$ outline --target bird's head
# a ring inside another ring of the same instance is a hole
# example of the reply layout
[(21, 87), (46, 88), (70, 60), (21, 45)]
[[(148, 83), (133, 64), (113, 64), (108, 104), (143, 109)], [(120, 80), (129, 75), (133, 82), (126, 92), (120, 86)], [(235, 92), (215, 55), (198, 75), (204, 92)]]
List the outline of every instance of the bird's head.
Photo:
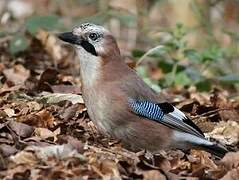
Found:
[(105, 58), (105, 57), (110, 56), (116, 56), (120, 55), (120, 51), (119, 50), (115, 39), (112, 35), (108, 30), (101, 26), (89, 23), (85, 23), (73, 28), (72, 32), (68, 32), (62, 33), (58, 35), (59, 39), (60, 39), (73, 45), (75, 48), (78, 54), (81, 56), (82, 55), (78, 53), (87, 53), (89, 57), (90, 56), (97, 56)]

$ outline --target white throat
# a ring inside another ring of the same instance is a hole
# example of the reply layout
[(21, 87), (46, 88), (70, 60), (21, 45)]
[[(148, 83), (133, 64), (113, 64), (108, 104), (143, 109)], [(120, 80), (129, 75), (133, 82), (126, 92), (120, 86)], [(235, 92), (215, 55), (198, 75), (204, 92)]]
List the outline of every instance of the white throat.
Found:
[(96, 82), (97, 78), (98, 77), (99, 77), (101, 61), (100, 57), (96, 56), (93, 55), (87, 52), (84, 48), (80, 47), (79, 47), (75, 49), (80, 62), (80, 73), (83, 85), (85, 88), (89, 88), (90, 87)]

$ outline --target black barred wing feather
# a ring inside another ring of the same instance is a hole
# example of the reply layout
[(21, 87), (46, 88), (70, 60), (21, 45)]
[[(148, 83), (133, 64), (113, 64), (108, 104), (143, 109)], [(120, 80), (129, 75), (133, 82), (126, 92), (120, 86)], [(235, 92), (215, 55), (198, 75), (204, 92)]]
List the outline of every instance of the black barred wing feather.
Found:
[(175, 107), (172, 105), (168, 103), (161, 103), (157, 104), (149, 101), (143, 101), (135, 100), (130, 98), (128, 102), (130, 107), (132, 111), (136, 114), (163, 124), (174, 129), (188, 133), (192, 134), (199, 137), (203, 137), (204, 139), (204, 135), (203, 133), (187, 116)]
[(145, 117), (151, 119), (158, 121), (162, 120), (164, 114), (160, 107), (156, 104), (146, 101), (138, 101), (130, 100), (130, 105), (133, 111), (137, 114)]

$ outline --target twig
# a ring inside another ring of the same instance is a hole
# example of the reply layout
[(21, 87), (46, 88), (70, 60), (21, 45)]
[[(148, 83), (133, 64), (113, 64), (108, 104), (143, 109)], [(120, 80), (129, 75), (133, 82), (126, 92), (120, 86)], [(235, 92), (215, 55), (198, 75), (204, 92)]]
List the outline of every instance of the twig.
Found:
[(216, 113), (220, 111), (228, 110), (228, 111), (232, 109), (226, 108), (221, 108), (223, 109), (218, 109), (209, 111), (205, 113), (198, 115), (190, 119), (193, 119), (191, 120), (197, 119), (201, 117), (209, 115), (213, 113)]
[(143, 63), (142, 62), (145, 58), (146, 57), (156, 50), (159, 49), (164, 48), (164, 46), (163, 45), (159, 45), (149, 50), (137, 61), (136, 66), (136, 68), (139, 64)]

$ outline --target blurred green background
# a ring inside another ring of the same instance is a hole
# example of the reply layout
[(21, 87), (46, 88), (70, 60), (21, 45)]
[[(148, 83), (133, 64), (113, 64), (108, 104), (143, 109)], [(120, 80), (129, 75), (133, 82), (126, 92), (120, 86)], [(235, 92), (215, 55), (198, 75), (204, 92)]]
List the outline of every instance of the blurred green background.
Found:
[[(53, 0), (0, 0), (0, 37), (1, 49), (6, 48), (12, 59), (19, 57), (30, 48), (40, 29), (44, 29), (52, 34), (72, 29), (72, 27), (83, 22), (90, 22), (102, 25), (108, 28), (113, 33), (117, 40), (124, 58), (128, 63), (132, 65), (150, 86), (159, 91), (163, 88), (171, 87), (178, 89), (194, 87), (199, 91), (209, 91), (214, 87), (226, 89), (234, 93), (238, 93), (239, 73), (239, 0), (144, 0)], [(4, 47), (2, 39), (9, 38), (9, 43)]]

